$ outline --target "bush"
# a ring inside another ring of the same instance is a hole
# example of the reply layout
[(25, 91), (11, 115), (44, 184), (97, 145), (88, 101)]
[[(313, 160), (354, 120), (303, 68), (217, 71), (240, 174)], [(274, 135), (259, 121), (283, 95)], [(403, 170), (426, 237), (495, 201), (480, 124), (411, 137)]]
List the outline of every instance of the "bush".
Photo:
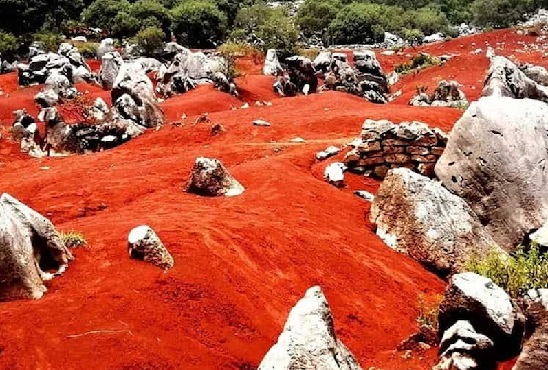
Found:
[(302, 32), (307, 36), (312, 36), (313, 34), (322, 32), (328, 28), (330, 23), (337, 15), (342, 6), (340, 0), (306, 0), (299, 8), (297, 15), (296, 22)]
[(171, 23), (171, 15), (168, 9), (158, 0), (140, 0), (132, 5), (130, 12), (132, 16), (140, 21), (142, 29), (152, 26), (158, 26), (165, 34), (169, 34)]
[(39, 42), (43, 44), (46, 50), (44, 51), (53, 52), (57, 52), (60, 44), (64, 41), (64, 36), (60, 34), (47, 32), (41, 32), (33, 35), (32, 40)]
[(98, 43), (88, 42), (77, 45), (76, 45), (80, 53), (84, 58), (91, 59), (96, 58), (97, 54), (97, 49), (99, 45)]
[(226, 32), (227, 18), (218, 8), (214, 3), (203, 0), (189, 0), (179, 5), (172, 10), (173, 26), (173, 31), (178, 38), (189, 47), (204, 48), (216, 47), (224, 37)]
[(427, 295), (423, 293), (419, 295), (417, 300), (418, 302), (417, 307), (418, 305), (419, 314), (416, 320), (419, 326), (425, 326), (431, 329), (436, 330), (438, 329), (438, 316), (439, 306), (444, 296), (438, 295)]
[(319, 54), (320, 50), (312, 48), (307, 48), (309, 49), (300, 49), (298, 53), (299, 55), (304, 56), (311, 60), (312, 62)]
[(401, 33), (401, 37), (412, 45), (417, 45), (421, 44), (424, 37), (425, 36), (423, 32), (422, 32), (418, 29), (410, 29), (404, 28)]
[(129, 2), (126, 0), (95, 0), (82, 12), (82, 19), (87, 25), (97, 27), (110, 32), (115, 25), (117, 15), (121, 12), (125, 12), (131, 7)]
[(270, 8), (264, 3), (258, 3), (252, 6), (241, 8), (236, 17), (235, 24), (235, 29), (231, 36), (237, 40), (244, 41), (253, 33), (264, 42), (263, 49), (276, 49), (293, 52), (296, 51), (296, 46), (298, 39), (298, 31), (283, 8)]
[(16, 53), (18, 49), (18, 45), (17, 38), (13, 34), (0, 32), (0, 53), (3, 59), (4, 58), (10, 59), (14, 58)]
[(505, 290), (511, 297), (518, 297), (530, 289), (537, 288), (548, 288), (548, 255), (542, 254), (537, 246), (532, 246), (528, 251), (521, 247), (517, 250), (513, 256), (509, 257), (494, 250), (489, 252), (486, 256), (472, 255), (466, 266), (467, 270), (489, 278), (496, 284)]
[(164, 32), (159, 28), (154, 26), (145, 28), (138, 32), (136, 36), (137, 43), (143, 50), (146, 55), (153, 55), (154, 51), (161, 47), (166, 36)]
[(420, 69), (440, 64), (440, 59), (433, 57), (428, 54), (421, 53), (414, 56), (410, 62), (401, 64), (397, 64), (395, 67), (395, 72), (404, 74), (409, 72), (420, 68)]
[(60, 232), (59, 236), (63, 242), (68, 248), (72, 248), (81, 247), (87, 246), (87, 241), (85, 237), (82, 233), (75, 231), (71, 231), (67, 232)]
[(141, 26), (141, 22), (130, 14), (124, 11), (125, 12), (120, 12), (115, 16), (113, 24), (111, 27), (111, 36), (121, 39), (131, 37), (135, 35), (139, 30)]
[(387, 18), (388, 12), (396, 12), (398, 8), (378, 4), (364, 3), (351, 3), (341, 9), (336, 18), (329, 24), (329, 33), (333, 43), (340, 44), (358, 44), (382, 42), (384, 39), (384, 32), (389, 30), (385, 27), (389, 22)]
[(511, 26), (522, 20), (525, 14), (535, 10), (535, 5), (533, 0), (475, 0), (471, 6), (471, 13), (476, 24), (483, 27), (503, 28)]

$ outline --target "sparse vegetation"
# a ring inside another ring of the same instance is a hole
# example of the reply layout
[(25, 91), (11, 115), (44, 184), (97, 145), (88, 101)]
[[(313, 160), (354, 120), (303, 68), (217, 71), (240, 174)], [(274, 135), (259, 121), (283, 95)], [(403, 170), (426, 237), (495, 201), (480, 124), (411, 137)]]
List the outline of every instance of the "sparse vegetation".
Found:
[(432, 66), (439, 65), (441, 60), (428, 54), (422, 53), (414, 56), (410, 62), (401, 64), (397, 64), (395, 67), (395, 71), (398, 73), (406, 74), (412, 71), (425, 68)]
[(548, 255), (542, 253), (537, 246), (533, 246), (528, 249), (521, 247), (511, 256), (507, 257), (494, 250), (490, 252), (485, 256), (473, 255), (466, 265), (466, 269), (489, 278), (506, 291), (513, 297), (517, 297), (528, 290), (535, 288), (548, 288)]
[(72, 248), (82, 247), (87, 246), (87, 241), (84, 235), (80, 232), (79, 232), (72, 230), (73, 231), (64, 232), (60, 232), (60, 237), (63, 242), (67, 247)]
[(444, 296), (438, 295), (428, 295), (423, 293), (418, 296), (417, 305), (419, 310), (419, 314), (416, 320), (419, 326), (425, 326), (433, 330), (437, 330), (438, 324), (438, 312), (439, 306)]

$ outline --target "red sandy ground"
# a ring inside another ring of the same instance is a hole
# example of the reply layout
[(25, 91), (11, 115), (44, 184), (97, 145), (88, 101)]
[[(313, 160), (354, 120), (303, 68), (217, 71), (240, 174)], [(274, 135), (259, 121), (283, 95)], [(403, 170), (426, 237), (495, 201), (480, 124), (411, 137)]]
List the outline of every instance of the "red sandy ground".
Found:
[[(115, 149), (91, 155), (56, 158), (32, 159), (19, 153), (17, 145), (4, 138), (0, 143), (0, 191), (8, 192), (50, 218), (60, 230), (79, 230), (86, 235), (90, 247), (74, 250), (76, 259), (64, 275), (50, 282), (43, 300), (0, 303), (0, 369), (254, 369), (278, 337), (290, 309), (310, 286), (320, 284), (334, 313), (337, 334), (356, 356), (362, 366), (388, 370), (429, 369), (436, 359), (435, 349), (408, 358), (393, 348), (416, 329), (418, 295), (441, 294), (445, 283), (415, 262), (387, 248), (375, 235), (369, 218), (369, 204), (351, 194), (355, 188), (376, 192), (379, 182), (349, 174), (346, 189), (338, 190), (321, 179), (326, 163), (317, 163), (313, 154), (329, 145), (347, 143), (359, 134), (363, 119), (418, 120), (448, 131), (463, 112), (457, 109), (408, 107), (406, 103), (418, 83), (434, 86), (438, 79), (457, 78), (471, 98), (478, 98), (487, 65), (484, 55), (469, 55), (475, 44), (505, 40), (508, 54), (519, 47), (518, 42), (535, 40), (503, 31), (424, 47), (435, 55), (461, 51), (461, 57), (402, 80), (395, 88), (404, 90), (403, 97), (386, 106), (371, 104), (358, 97), (332, 92), (278, 100), (271, 90), (272, 78), (256, 75), (256, 66), (238, 81), (244, 100), (250, 102), (251, 108), (231, 110), (244, 102), (205, 86), (162, 103), (168, 122), (178, 121), (184, 112), (188, 117), (183, 127), (164, 126)], [(246, 188), (245, 194), (232, 198), (204, 198), (181, 191), (196, 156), (217, 156)], [(153, 226), (175, 258), (175, 267), (166, 273), (150, 265), (127, 258), (126, 237), (131, 228), (141, 224)], [(32, 98), (39, 87), (17, 89), (15, 75), (0, 76), (0, 88), (8, 95), (0, 98), (0, 124), (11, 125), (11, 110), (24, 107), (35, 114)], [(209, 124), (192, 125), (197, 115), (207, 111), (211, 120), (222, 124), (227, 132), (211, 137)], [(101, 96), (107, 100), (109, 93), (88, 85), (80, 85), (86, 100)], [(61, 111), (75, 121), (79, 117), (75, 106), (65, 105)], [(544, 64), (539, 54), (519, 54), (519, 59)], [(380, 57), (386, 70), (402, 56)], [(271, 127), (254, 127), (250, 121), (261, 118), (273, 123)], [(254, 107), (254, 100), (271, 100), (272, 107)], [(289, 142), (295, 136), (307, 140), (303, 145)], [(331, 160), (341, 160), (343, 153)]]

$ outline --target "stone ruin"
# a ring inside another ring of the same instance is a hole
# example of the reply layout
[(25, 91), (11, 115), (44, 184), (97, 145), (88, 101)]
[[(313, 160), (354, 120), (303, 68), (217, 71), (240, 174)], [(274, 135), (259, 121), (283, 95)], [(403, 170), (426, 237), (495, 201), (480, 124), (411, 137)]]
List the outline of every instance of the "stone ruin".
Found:
[(397, 125), (387, 120), (375, 121), (367, 118), (362, 127), (361, 139), (353, 143), (354, 148), (345, 156), (344, 163), (350, 171), (368, 174), (383, 179), (391, 168), (405, 167), (429, 177), (434, 177), (434, 168), (446, 145), (448, 138), (446, 134), (437, 128), (431, 129), (424, 123), (418, 122), (403, 122)]
[(468, 105), (468, 101), (465, 95), (462, 91), (458, 82), (442, 80), (438, 84), (434, 92), (430, 95), (425, 91), (417, 91), (417, 95), (409, 101), (409, 105), (416, 106), (450, 107), (457, 107), (455, 108), (465, 107)]

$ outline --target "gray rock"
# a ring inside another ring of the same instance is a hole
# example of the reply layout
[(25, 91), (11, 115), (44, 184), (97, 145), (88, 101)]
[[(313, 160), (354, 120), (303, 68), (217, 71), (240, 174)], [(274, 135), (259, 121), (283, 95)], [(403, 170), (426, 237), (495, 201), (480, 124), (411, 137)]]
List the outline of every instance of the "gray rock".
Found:
[(344, 186), (344, 172), (346, 168), (345, 164), (337, 161), (326, 166), (324, 173), (324, 179), (331, 184), (340, 187)]
[(51, 279), (56, 275), (62, 274), (73, 257), (59, 236), (58, 232), (50, 221), (38, 213), (17, 200), (8, 194), (4, 193), (0, 197), (0, 301), (5, 301), (28, 298), (39, 299), (47, 290), (43, 282)]
[(174, 264), (173, 258), (160, 239), (154, 231), (149, 226), (143, 225), (133, 228), (128, 236), (128, 249), (130, 258), (139, 259), (152, 264), (166, 270), (172, 268)]
[(495, 242), (484, 230), (478, 219), (470, 208), (462, 199), (448, 191), (439, 183), (405, 168), (398, 168), (390, 171), (383, 181), (372, 205), (370, 219), (377, 226), (377, 233), (390, 247), (407, 254), (427, 267), (443, 276), (462, 271), (472, 252), (483, 254), (491, 250), (498, 250)]
[(546, 168), (548, 159), (548, 107), (543, 103), (527, 99), (519, 100), (508, 98), (490, 97), (481, 99), (470, 106), (463, 116), (454, 126), (446, 148), (435, 167), (436, 174), (444, 186), (467, 202), (495, 241), (506, 250), (513, 250), (532, 229), (540, 227), (548, 218), (548, 175)]
[(148, 128), (161, 126), (166, 121), (163, 113), (159, 106), (154, 93), (152, 83), (141, 66), (136, 63), (126, 63), (122, 65), (114, 83), (111, 93), (112, 102), (116, 112), (124, 119), (129, 119), (140, 125)]
[(283, 330), (276, 343), (267, 353), (259, 365), (259, 370), (281, 370), (304, 369), (327, 370), (357, 370), (361, 368), (352, 354), (341, 341), (336, 338), (332, 314), (326, 299), (320, 287), (316, 286), (309, 289), (304, 296), (291, 311)]
[(340, 148), (334, 146), (330, 146), (325, 149), (324, 150), (317, 153), (316, 154), (316, 159), (320, 160), (324, 160), (333, 156), (339, 153), (340, 152)]
[(256, 126), (271, 126), (271, 123), (260, 119), (258, 119), (251, 122)]
[(530, 64), (524, 64), (519, 66), (519, 68), (526, 76), (534, 81), (539, 84), (544, 86), (548, 86), (548, 70), (542, 66), (538, 66)]
[(219, 160), (202, 157), (198, 157), (192, 170), (191, 175), (184, 188), (186, 191), (207, 196), (234, 196), (242, 194), (245, 190), (243, 186), (230, 174)]
[(548, 87), (540, 85), (530, 78), (524, 73), (512, 62), (506, 58), (501, 56), (496, 56), (491, 59), (491, 64), (482, 94), (484, 97), (489, 96), (510, 97), (518, 99), (528, 98), (548, 102)]
[(115, 80), (119, 72), (120, 68), (124, 62), (122, 58), (118, 52), (114, 51), (103, 54), (101, 68), (99, 74), (99, 78), (104, 89), (109, 90), (113, 88)]
[(282, 68), (278, 59), (277, 52), (275, 49), (268, 49), (266, 55), (265, 60), (265, 64), (263, 68), (263, 74), (268, 75), (276, 75), (280, 70), (281, 72)]
[(108, 53), (113, 52), (115, 51), (114, 44), (114, 40), (111, 38), (108, 38), (101, 40), (100, 44), (97, 49), (96, 53), (98, 59), (102, 59), (104, 55)]
[(519, 352), (523, 336), (525, 319), (519, 308), (513, 304), (507, 293), (490, 279), (471, 272), (457, 274), (452, 277), (450, 283), (445, 292), (444, 297), (439, 307), (438, 325), (440, 333), (444, 333), (459, 320), (467, 320), (477, 332), (486, 336), (492, 340), (498, 359), (510, 358)]

